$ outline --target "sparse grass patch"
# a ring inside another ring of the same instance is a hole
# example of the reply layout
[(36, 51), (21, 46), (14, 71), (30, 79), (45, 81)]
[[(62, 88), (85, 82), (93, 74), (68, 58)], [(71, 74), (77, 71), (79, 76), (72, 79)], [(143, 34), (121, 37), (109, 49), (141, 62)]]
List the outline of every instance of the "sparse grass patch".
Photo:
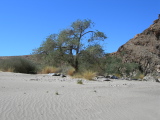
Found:
[(67, 75), (73, 76), (75, 71), (75, 69), (74, 68), (70, 68), (69, 70), (68, 68)]
[(115, 76), (119, 78), (123, 77), (122, 76), (121, 74), (116, 73)]
[(75, 78), (82, 78), (82, 74), (80, 73), (75, 73), (75, 75), (74, 73), (72, 77)]
[(96, 72), (90, 71), (86, 71), (82, 73), (82, 77), (88, 80), (91, 80), (96, 76)]
[(140, 74), (138, 78), (141, 79), (145, 78), (144, 77), (144, 74)]
[(96, 75), (96, 72), (90, 71), (83, 71), (85, 72), (80, 73), (82, 72), (76, 73), (71, 77), (76, 78), (83, 78), (88, 80), (92, 80)]
[(77, 80), (77, 84), (83, 84), (83, 81), (81, 80)]
[(60, 69), (55, 67), (49, 66), (47, 66), (43, 68), (40, 72), (42, 74), (55, 73), (59, 72)]
[(14, 68), (9, 68), (5, 71), (8, 72), (14, 72)]
[(141, 73), (138, 73), (137, 75), (132, 78), (135, 79), (141, 79), (142, 80), (143, 79), (145, 75)]

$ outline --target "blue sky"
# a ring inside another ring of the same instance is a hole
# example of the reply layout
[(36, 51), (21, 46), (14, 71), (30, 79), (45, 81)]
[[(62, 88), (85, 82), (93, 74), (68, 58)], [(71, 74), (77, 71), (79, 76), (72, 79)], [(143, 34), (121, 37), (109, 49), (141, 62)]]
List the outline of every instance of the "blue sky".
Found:
[(160, 0), (0, 0), (0, 56), (5, 56), (26, 55), (31, 54), (33, 49), (38, 48), (42, 42), (46, 39), (46, 37), (53, 33), (59, 33), (59, 31), (66, 28), (70, 26), (72, 22), (76, 21), (78, 19), (91, 19), (95, 24), (95, 28), (105, 33), (108, 37), (106, 40), (105, 51), (108, 53), (115, 52), (120, 46), (124, 44), (132, 38), (137, 34), (140, 33), (147, 28), (152, 24), (154, 20), (158, 18), (158, 14), (160, 14)]

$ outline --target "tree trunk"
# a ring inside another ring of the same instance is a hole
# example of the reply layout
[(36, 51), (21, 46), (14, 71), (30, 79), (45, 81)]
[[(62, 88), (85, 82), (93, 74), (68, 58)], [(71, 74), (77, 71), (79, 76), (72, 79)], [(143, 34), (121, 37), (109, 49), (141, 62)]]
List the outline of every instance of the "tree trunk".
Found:
[(79, 70), (79, 64), (77, 59), (75, 62), (75, 72), (76, 74)]
[(75, 70), (75, 74), (76, 73), (79, 71), (79, 67), (78, 56), (75, 56), (74, 66), (73, 66)]

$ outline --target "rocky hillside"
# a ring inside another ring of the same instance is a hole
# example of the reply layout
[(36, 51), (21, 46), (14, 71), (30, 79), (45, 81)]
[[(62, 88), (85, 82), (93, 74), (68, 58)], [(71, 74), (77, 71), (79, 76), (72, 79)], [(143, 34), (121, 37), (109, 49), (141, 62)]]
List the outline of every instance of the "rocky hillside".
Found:
[(157, 66), (160, 65), (160, 18), (156, 20), (155, 20), (152, 25), (141, 33), (136, 35), (135, 36), (135, 37), (131, 39), (125, 44), (120, 47), (116, 53), (118, 55), (122, 55), (123, 61), (126, 62), (135, 62), (140, 64), (141, 66), (142, 71), (146, 74), (151, 73), (156, 73), (157, 71)]

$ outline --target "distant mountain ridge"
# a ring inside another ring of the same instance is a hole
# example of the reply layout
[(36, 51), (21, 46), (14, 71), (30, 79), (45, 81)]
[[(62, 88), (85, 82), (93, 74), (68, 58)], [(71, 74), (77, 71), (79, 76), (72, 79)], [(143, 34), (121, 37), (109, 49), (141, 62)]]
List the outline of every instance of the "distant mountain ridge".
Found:
[(142, 70), (145, 74), (154, 73), (155, 73), (157, 69), (156, 68), (159, 64), (160, 66), (160, 18), (156, 19), (153, 24), (148, 28), (141, 33), (136, 35), (135, 37), (131, 39), (125, 44), (120, 47), (116, 53), (116, 55), (123, 54), (122, 57), (123, 61), (126, 62), (135, 62), (140, 64)]
[(33, 59), (32, 55), (23, 55), (19, 56), (0, 56), (0, 59), (7, 59), (17, 57), (21, 57), (26, 59), (31, 60)]

